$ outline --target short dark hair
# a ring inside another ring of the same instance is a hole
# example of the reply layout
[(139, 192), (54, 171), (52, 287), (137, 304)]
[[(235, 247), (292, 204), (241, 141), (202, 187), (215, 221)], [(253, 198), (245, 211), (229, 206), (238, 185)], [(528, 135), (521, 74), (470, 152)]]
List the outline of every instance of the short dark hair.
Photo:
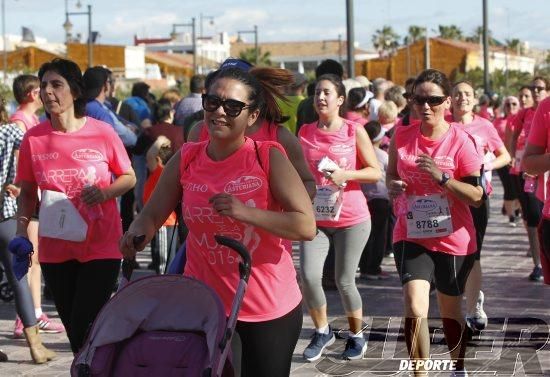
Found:
[(549, 83), (547, 79), (543, 76), (535, 76), (531, 82), (533, 83), (535, 81), (539, 80), (544, 82), (545, 84), (546, 90), (549, 90)]
[(344, 70), (342, 64), (332, 59), (326, 59), (317, 66), (315, 70), (316, 79), (325, 74), (333, 74), (337, 76), (341, 79), (343, 78)]
[(445, 96), (451, 96), (451, 86), (449, 81), (447, 77), (443, 72), (433, 69), (428, 69), (421, 72), (415, 80), (414, 85), (413, 83), (412, 93), (414, 93), (417, 87), (423, 83), (428, 82), (435, 84), (441, 88)]
[(356, 109), (359, 104), (364, 100), (367, 93), (366, 94), (366, 89), (363, 87), (359, 87), (357, 88), (353, 88), (349, 91), (347, 100), (348, 106), (349, 109), (352, 110)]
[(171, 103), (168, 99), (162, 98), (156, 102), (155, 107), (155, 117), (158, 121), (162, 121), (169, 117), (170, 113), (173, 109), (173, 107)]
[(364, 126), (365, 129), (371, 141), (377, 137), (380, 134), (381, 130), (381, 126), (379, 122), (377, 121), (368, 121)]
[(25, 74), (17, 76), (14, 80), (12, 87), (15, 99), (19, 105), (25, 103), (28, 95), (31, 91), (40, 87), (40, 79), (34, 75)]
[(139, 97), (147, 101), (150, 87), (147, 83), (143, 82), (137, 82), (133, 84), (131, 94), (132, 96)]
[(86, 112), (86, 99), (84, 96), (84, 83), (82, 73), (78, 65), (74, 62), (70, 60), (60, 58), (56, 58), (51, 61), (45, 63), (39, 68), (38, 76), (41, 82), (46, 72), (52, 71), (60, 75), (67, 81), (74, 99), (74, 109), (75, 117), (80, 118), (84, 117)]
[(191, 77), (190, 84), (190, 91), (193, 93), (201, 93), (205, 88), (205, 76), (203, 75), (195, 75)]

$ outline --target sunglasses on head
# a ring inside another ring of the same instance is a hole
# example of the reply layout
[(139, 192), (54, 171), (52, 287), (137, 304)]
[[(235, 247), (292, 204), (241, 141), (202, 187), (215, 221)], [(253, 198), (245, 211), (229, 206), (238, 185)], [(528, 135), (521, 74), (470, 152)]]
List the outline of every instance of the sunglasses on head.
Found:
[(414, 104), (421, 106), (422, 106), (427, 103), (430, 106), (437, 106), (442, 104), (447, 98), (447, 96), (426, 96), (426, 97), (414, 95), (411, 98)]
[(210, 112), (214, 112), (221, 106), (226, 114), (227, 115), (233, 118), (239, 116), (243, 109), (252, 107), (246, 103), (233, 99), (229, 99), (223, 100), (217, 96), (208, 94), (202, 94), (202, 106), (205, 111)]
[(544, 86), (538, 86), (534, 85), (529, 88), (534, 91), (540, 91), (538, 92), (546, 90), (546, 87)]

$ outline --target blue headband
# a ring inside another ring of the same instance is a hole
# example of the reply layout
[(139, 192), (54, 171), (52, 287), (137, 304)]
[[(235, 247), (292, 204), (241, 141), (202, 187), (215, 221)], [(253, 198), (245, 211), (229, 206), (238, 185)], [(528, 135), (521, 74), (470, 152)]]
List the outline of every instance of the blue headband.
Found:
[(252, 64), (251, 64), (244, 60), (235, 58), (228, 58), (223, 62), (219, 68), (221, 70), (229, 68), (236, 68), (241, 70), (245, 72), (247, 72), (253, 67)]

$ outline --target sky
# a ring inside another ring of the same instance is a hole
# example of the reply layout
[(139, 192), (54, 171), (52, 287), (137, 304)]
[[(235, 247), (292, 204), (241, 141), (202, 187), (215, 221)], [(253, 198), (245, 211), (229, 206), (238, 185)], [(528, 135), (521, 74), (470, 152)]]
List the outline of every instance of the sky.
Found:
[[(80, 10), (76, 8), (77, 0), (5, 0), (6, 33), (20, 35), (22, 26), (29, 27), (37, 37), (45, 37), (51, 42), (64, 42), (65, 1), (72, 12), (85, 10), (85, 5), (92, 4), (92, 29), (100, 32), (99, 42), (105, 44), (133, 44), (134, 35), (141, 37), (169, 37), (173, 23), (189, 23), (192, 17), (196, 17), (198, 34), (200, 13), (203, 13), (203, 30), (205, 37), (224, 30), (234, 36), (238, 30), (252, 30), (254, 25), (258, 25), (259, 41), (298, 41), (338, 39), (339, 34), (346, 40), (346, 0), (255, 0), (92, 0), (80, 0), (83, 6)], [(427, 26), (435, 36), (439, 25), (456, 24), (467, 35), (482, 23), (482, 0), (440, 1), (436, 0), (354, 0), (355, 36), (360, 48), (367, 49), (372, 47), (371, 37), (375, 31), (385, 25), (391, 25), (397, 33), (404, 37), (410, 25)], [(529, 42), (530, 46), (550, 50), (549, 0), (489, 0), (489, 26), (495, 38), (502, 41), (514, 38)], [(73, 34), (80, 33), (87, 36), (87, 18), (83, 16), (72, 16), (71, 21), (74, 25)], [(253, 35), (243, 35), (251, 43)], [(206, 16), (215, 18), (213, 26)], [(183, 33), (186, 28), (178, 28)]]

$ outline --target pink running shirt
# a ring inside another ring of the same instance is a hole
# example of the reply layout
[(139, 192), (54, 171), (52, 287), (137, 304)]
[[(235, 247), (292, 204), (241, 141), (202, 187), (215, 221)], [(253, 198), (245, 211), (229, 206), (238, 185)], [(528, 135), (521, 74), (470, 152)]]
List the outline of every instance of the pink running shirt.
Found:
[(9, 119), (13, 122), (18, 121), (19, 121), (23, 123), (25, 127), (25, 131), (27, 131), (33, 127), (39, 124), (39, 118), (34, 114), (33, 113), (30, 117), (25, 114), (19, 107), (11, 116)]
[[(316, 185), (330, 185), (331, 181), (318, 171), (318, 163), (325, 155), (338, 164), (342, 169), (351, 170), (357, 170), (363, 168), (362, 164), (357, 155), (356, 140), (356, 129), (362, 125), (344, 119), (344, 123), (338, 131), (330, 132), (319, 130), (317, 126), (318, 122), (303, 125), (300, 129), (298, 135), (306, 160), (315, 179)], [(329, 220), (317, 221), (317, 226), (335, 228), (348, 227), (366, 221), (370, 216), (366, 200), (358, 182), (350, 180), (344, 190), (342, 210), (338, 220), (334, 221)]]
[[(418, 169), (415, 162), (418, 156), (423, 153), (432, 157), (439, 169), (450, 174), (452, 178), (459, 180), (467, 175), (480, 170), (482, 161), (477, 152), (472, 137), (455, 124), (451, 124), (449, 130), (439, 140), (432, 140), (425, 137), (421, 134), (419, 126), (398, 127), (395, 131), (394, 138), (395, 147), (397, 152), (397, 168), (400, 179), (407, 183), (406, 196), (419, 196), (436, 194), (444, 192), (444, 188), (440, 187), (429, 174)], [(476, 252), (476, 241), (474, 224), (468, 205), (451, 194), (447, 192), (447, 197), (449, 202), (453, 228), (453, 232), (447, 236), (419, 239), (413, 239), (407, 238), (407, 230), (406, 215), (398, 216), (393, 236), (394, 242), (405, 240), (418, 244), (429, 250), (442, 252), (454, 255), (467, 255)]]
[(502, 141), (504, 142), (505, 140), (505, 135), (507, 127), (507, 123), (511, 120), (512, 115), (508, 115), (510, 116), (495, 118), (493, 121), (493, 125)]
[[(475, 115), (472, 122), (468, 124), (454, 123), (457, 126), (461, 128), (473, 137), (477, 148), (478, 154), (484, 158), (484, 163), (490, 162), (487, 155), (504, 146), (504, 144), (497, 131), (491, 122), (485, 118)], [(490, 175), (487, 180), (487, 194), (491, 194), (492, 190)]]
[(239, 320), (251, 322), (266, 321), (281, 317), (295, 308), (301, 302), (301, 293), (298, 286), (291, 250), (285, 249), (284, 240), (264, 230), (215, 213), (209, 200), (214, 194), (226, 192), (233, 195), (248, 206), (275, 211), (281, 211), (280, 207), (271, 194), (267, 172), (269, 172), (269, 149), (275, 147), (284, 154), (282, 147), (275, 142), (257, 142), (260, 160), (259, 162), (253, 139), (247, 138), (245, 144), (238, 150), (223, 161), (214, 161), (206, 153), (208, 142), (185, 143), (181, 151), (180, 173), (183, 192), (183, 217), (189, 229), (187, 240), (187, 261), (184, 274), (198, 279), (204, 282), (216, 291), (224, 304), (228, 316), (239, 279), (238, 266), (239, 258), (237, 254), (225, 247), (219, 246), (213, 238), (217, 234), (229, 236), (243, 243), (250, 252), (252, 259), (252, 271), (244, 301), (239, 316)]
[[(528, 137), (528, 142), (532, 145), (545, 148), (546, 153), (550, 153), (550, 98), (545, 98), (539, 105), (533, 120), (531, 130)], [(540, 191), (544, 192), (544, 190), (538, 190), (537, 195), (540, 199), (544, 199), (543, 216), (546, 219), (550, 219), (550, 195), (548, 190), (550, 190), (550, 178), (546, 183), (546, 197), (543, 198), (544, 195), (540, 195)], [(539, 184), (544, 181), (538, 179)]]
[(118, 176), (130, 170), (131, 163), (121, 141), (110, 125), (87, 116), (84, 126), (76, 132), (66, 133), (55, 131), (48, 120), (29, 130), (25, 135), (21, 146), (16, 181), (35, 182), (41, 190), (51, 190), (65, 193), (75, 205), (88, 225), (88, 234), (85, 242), (76, 242), (44, 237), (40, 237), (39, 242), (40, 251), (39, 258), (42, 263), (59, 263), (71, 260), (82, 262), (100, 259), (121, 259), (118, 242), (122, 234), (122, 224), (115, 198), (100, 204), (103, 215), (100, 219), (93, 221), (88, 217), (87, 207), (80, 200), (80, 194), (85, 184), (94, 176), (98, 187), (107, 187), (113, 182), (112, 175)]
[[(510, 156), (513, 158), (519, 155), (522, 155), (524, 151), (527, 139), (529, 133), (536, 109), (536, 107), (531, 107), (522, 109), (517, 113), (513, 119), (511, 126), (511, 131), (519, 130), (520, 132), (519, 136), (517, 140), (516, 149), (516, 156)], [(520, 166), (521, 162), (519, 161), (516, 165), (511, 168), (511, 173), (518, 175), (521, 171)]]

